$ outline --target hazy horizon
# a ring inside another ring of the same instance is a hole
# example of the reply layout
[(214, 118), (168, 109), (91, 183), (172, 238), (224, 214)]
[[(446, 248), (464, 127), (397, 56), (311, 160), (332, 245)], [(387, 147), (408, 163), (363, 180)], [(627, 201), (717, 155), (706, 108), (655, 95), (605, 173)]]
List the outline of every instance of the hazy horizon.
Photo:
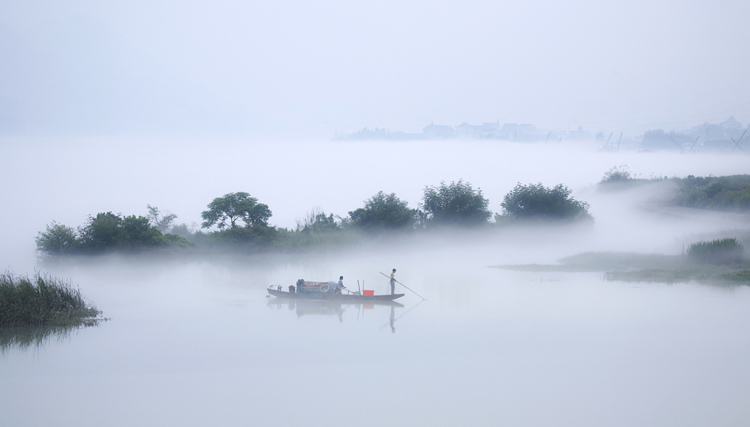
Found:
[(746, 83), (750, 61), (742, 51), (750, 5), (742, 1), (617, 1), (599, 5), (581, 0), (562, 3), (542, 0), (518, 3), (400, 1), (356, 4), (341, 1), (250, 3), (225, 0), (208, 4), (165, 1), (111, 4), (89, 1), (67, 2), (10, 0), (0, 6), (0, 135), (95, 136), (241, 135), (258, 141), (267, 138), (331, 138), (336, 132), (349, 133), (365, 127), (417, 132), (429, 123), (448, 124), (495, 122), (530, 123), (545, 129), (575, 129), (580, 125), (591, 131), (623, 131), (630, 134), (652, 128), (683, 129), (707, 121), (715, 123), (732, 116), (744, 124), (750, 122), (750, 88)]

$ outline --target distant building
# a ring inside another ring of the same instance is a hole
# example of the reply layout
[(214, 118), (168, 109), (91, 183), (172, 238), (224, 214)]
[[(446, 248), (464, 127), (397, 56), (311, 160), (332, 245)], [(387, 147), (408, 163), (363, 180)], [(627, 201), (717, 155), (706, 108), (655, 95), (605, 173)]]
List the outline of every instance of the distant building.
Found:
[(430, 139), (445, 139), (452, 138), (456, 136), (456, 132), (452, 126), (446, 125), (435, 125), (434, 122), (427, 126), (423, 129), (423, 134), (425, 138)]

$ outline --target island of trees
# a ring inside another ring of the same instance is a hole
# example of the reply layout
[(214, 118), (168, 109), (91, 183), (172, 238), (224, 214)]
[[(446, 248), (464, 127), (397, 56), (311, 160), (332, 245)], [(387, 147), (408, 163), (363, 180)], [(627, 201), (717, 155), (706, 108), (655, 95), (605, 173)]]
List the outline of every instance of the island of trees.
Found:
[(592, 220), (588, 204), (572, 198), (570, 189), (561, 184), (551, 188), (538, 184), (519, 184), (503, 198), (501, 213), (492, 214), (490, 203), (480, 189), (467, 182), (459, 181), (424, 187), (422, 203), (414, 209), (393, 193), (379, 192), (365, 201), (363, 206), (352, 210), (344, 217), (313, 210), (293, 229), (274, 227), (268, 223), (273, 211), (268, 206), (246, 192), (228, 193), (211, 201), (201, 215), (203, 220), (200, 230), (191, 230), (186, 224), (175, 224), (176, 215), (163, 213), (156, 207), (148, 205), (148, 216), (124, 215), (108, 212), (102, 212), (88, 218), (82, 226), (75, 228), (52, 221), (36, 238), (37, 250), (44, 255), (90, 255), (114, 252), (141, 252), (145, 250), (177, 251), (222, 248), (237, 250), (266, 251), (297, 249), (356, 242), (383, 234), (401, 234), (427, 232), (450, 227), (463, 229), (498, 226), (534, 221), (587, 222)]

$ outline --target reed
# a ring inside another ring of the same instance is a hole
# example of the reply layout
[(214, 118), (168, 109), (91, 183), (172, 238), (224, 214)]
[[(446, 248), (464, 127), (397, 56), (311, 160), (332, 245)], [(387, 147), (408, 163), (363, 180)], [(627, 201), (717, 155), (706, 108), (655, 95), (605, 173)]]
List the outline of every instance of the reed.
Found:
[(101, 313), (96, 307), (86, 302), (82, 296), (79, 289), (73, 287), (68, 281), (37, 272), (31, 278), (27, 276), (17, 276), (9, 272), (0, 274), (0, 327), (37, 326), (65, 326), (80, 325), (90, 321)]

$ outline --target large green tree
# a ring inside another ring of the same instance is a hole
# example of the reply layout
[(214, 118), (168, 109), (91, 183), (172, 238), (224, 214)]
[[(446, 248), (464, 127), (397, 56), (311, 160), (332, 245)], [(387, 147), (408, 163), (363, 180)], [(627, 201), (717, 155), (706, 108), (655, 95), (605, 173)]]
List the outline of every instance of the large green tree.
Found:
[(478, 225), (486, 223), (493, 213), (488, 209), (489, 201), (482, 195), (481, 188), (474, 189), (471, 184), (460, 181), (447, 184), (443, 182), (437, 187), (425, 187), (423, 199), (423, 208), (427, 217), (426, 220), (428, 225), (454, 225), (467, 226)]
[(208, 206), (208, 210), (202, 212), (201, 215), (203, 219), (202, 228), (208, 228), (216, 224), (221, 229), (228, 227), (232, 229), (237, 227), (236, 222), (242, 220), (247, 227), (258, 225), (266, 226), (268, 220), (272, 215), (271, 211), (267, 205), (259, 203), (257, 199), (244, 192), (239, 192), (235, 193), (229, 193), (221, 197), (215, 198)]
[(416, 210), (409, 208), (407, 202), (399, 199), (394, 193), (387, 194), (381, 191), (366, 201), (364, 207), (348, 213), (350, 218), (350, 223), (355, 227), (369, 231), (376, 231), (402, 229), (413, 227)]
[(588, 211), (588, 203), (575, 200), (570, 196), (571, 190), (561, 184), (551, 188), (547, 188), (540, 183), (524, 185), (518, 183), (511, 192), (505, 195), (502, 205), (504, 216), (522, 220), (537, 219), (549, 220), (578, 219), (590, 220), (592, 218)]

